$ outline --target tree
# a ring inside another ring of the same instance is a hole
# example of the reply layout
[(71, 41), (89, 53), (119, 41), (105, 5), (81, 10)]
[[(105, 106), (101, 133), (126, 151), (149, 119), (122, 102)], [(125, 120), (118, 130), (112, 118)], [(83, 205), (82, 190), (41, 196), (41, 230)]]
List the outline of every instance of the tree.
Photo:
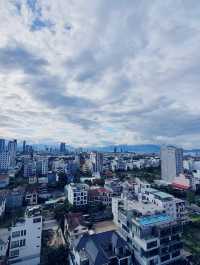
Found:
[(64, 226), (64, 218), (65, 214), (69, 212), (69, 211), (73, 209), (73, 206), (67, 201), (69, 200), (64, 200), (66, 201), (62, 204), (57, 205), (54, 211), (55, 217), (57, 221), (58, 221), (61, 226), (62, 229)]
[(188, 202), (191, 204), (191, 203), (195, 203), (195, 193), (191, 191), (187, 191), (187, 196), (186, 197)]
[(61, 246), (57, 248), (53, 247), (48, 247), (44, 249), (43, 254), (44, 252), (43, 260), (42, 264), (45, 265), (67, 265), (69, 264), (69, 260), (68, 258), (69, 254), (69, 250), (68, 246)]

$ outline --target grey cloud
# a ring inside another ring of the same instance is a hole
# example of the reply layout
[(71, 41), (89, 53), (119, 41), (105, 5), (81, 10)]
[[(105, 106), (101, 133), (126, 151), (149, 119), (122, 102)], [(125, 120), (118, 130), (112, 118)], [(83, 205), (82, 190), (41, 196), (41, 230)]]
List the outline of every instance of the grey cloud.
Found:
[(44, 102), (51, 107), (55, 108), (74, 109), (82, 109), (84, 112), (84, 109), (88, 109), (96, 107), (96, 104), (89, 100), (82, 98), (78, 96), (72, 96), (66, 95), (64, 94), (65, 88), (65, 84), (63, 80), (61, 80), (55, 76), (55, 77), (45, 74), (47, 75), (41, 75), (36, 78), (28, 78), (25, 83), (24, 83), (29, 91), (36, 99), (42, 101), (40, 102)]
[(37, 74), (41, 73), (44, 67), (48, 65), (48, 62), (44, 59), (40, 58), (27, 50), (18, 44), (17, 46), (9, 46), (0, 48), (0, 68), (2, 71), (5, 70), (23, 70), (25, 73), (30, 74)]
[[(86, 9), (81, 10), (82, 15), (77, 14), (67, 17), (67, 11), (63, 10), (70, 26), (66, 28), (66, 20), (63, 25), (67, 30), (60, 40), (58, 34), (52, 34), (42, 35), (41, 42), (49, 42), (49, 48), (55, 44), (55, 35), (58, 46), (62, 48), (63, 57), (54, 58), (51, 63), (18, 43), (14, 46), (5, 47), (0, 49), (0, 70), (11, 70), (22, 69), (26, 75), (22, 86), (33, 99), (48, 109), (55, 110), (55, 117), (64, 124), (72, 123), (80, 126), (85, 132), (85, 137), (83, 141), (87, 142), (88, 130), (90, 130), (96, 140), (105, 144), (111, 142), (110, 138), (111, 132), (107, 138), (105, 127), (108, 126), (114, 129), (112, 133), (114, 141), (123, 140), (124, 132), (136, 134), (138, 138), (154, 141), (159, 137), (164, 137), (170, 139), (182, 139), (184, 134), (196, 139), (200, 129), (199, 121), (200, 117), (197, 101), (199, 94), (199, 81), (200, 57), (198, 56), (199, 44), (200, 12), (198, 1), (192, 0), (172, 1), (138, 1), (122, 0), (110, 1), (104, 0), (100, 1), (92, 1), (90, 6), (85, 5)], [(44, 18), (38, 0), (29, 0), (28, 5), (33, 17), (28, 25), (35, 21), (35, 30), (52, 26), (47, 24), (49, 16)], [(87, 88), (88, 95), (93, 88), (98, 90), (97, 98), (103, 89), (102, 100), (92, 100), (81, 97), (82, 92)], [(80, 87), (81, 93), (75, 96), (70, 95), (70, 82)], [(60, 73), (53, 75), (55, 65), (60, 65), (64, 62)], [(24, 117), (26, 119), (35, 114), (27, 111)], [(79, 4), (74, 3), (78, 8), (68, 7), (79, 13)], [(79, 34), (85, 37), (79, 44)], [(88, 26), (87, 30), (79, 23), (84, 23)], [(51, 58), (45, 51), (43, 56)], [(109, 72), (108, 85), (105, 80)], [(32, 32), (30, 34), (39, 34), (39, 32)], [(46, 120), (46, 114), (41, 114)], [(59, 51), (55, 49), (55, 55)]]

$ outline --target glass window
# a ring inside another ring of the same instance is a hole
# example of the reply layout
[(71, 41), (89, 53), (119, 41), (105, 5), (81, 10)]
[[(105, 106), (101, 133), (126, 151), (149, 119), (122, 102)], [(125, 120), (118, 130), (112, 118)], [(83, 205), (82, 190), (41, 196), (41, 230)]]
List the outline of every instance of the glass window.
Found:
[(41, 218), (39, 217), (40, 218), (35, 218), (33, 219), (33, 223), (36, 223), (41, 222)]
[(21, 236), (20, 235), (20, 231), (16, 231), (12, 233), (12, 236), (13, 238)]
[(17, 241), (12, 241), (11, 244), (11, 249), (14, 248), (20, 247), (19, 246), (19, 240), (15, 240)]
[(20, 240), (20, 247), (25, 246), (26, 241), (27, 240), (24, 239)]
[(10, 252), (10, 257), (14, 258), (12, 257), (18, 257), (19, 255), (19, 249), (17, 249)]

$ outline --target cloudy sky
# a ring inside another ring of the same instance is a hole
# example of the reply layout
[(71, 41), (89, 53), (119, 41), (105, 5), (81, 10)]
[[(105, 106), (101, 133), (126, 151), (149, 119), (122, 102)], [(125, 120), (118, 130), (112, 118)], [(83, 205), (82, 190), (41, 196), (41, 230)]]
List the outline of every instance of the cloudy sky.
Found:
[(200, 1), (191, 0), (68, 0), (0, 0), (0, 137), (24, 139), (36, 142), (48, 142), (64, 141), (75, 146), (98, 145), (104, 145), (116, 143), (124, 144), (159, 143), (177, 144), (186, 147), (200, 147)]

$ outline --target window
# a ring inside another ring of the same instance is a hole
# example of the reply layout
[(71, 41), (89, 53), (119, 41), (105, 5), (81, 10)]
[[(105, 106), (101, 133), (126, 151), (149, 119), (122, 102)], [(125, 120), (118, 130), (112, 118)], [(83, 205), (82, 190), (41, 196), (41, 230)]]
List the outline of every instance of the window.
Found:
[(41, 218), (39, 217), (40, 218), (35, 218), (33, 219), (33, 223), (36, 223), (41, 222)]
[(14, 248), (20, 247), (19, 246), (19, 240), (15, 240), (17, 241), (12, 241), (11, 244), (11, 249)]
[(157, 246), (157, 241), (154, 241), (147, 243), (147, 249), (150, 249)]
[(26, 230), (21, 230), (21, 236), (26, 236)]
[(161, 257), (161, 262), (162, 262), (166, 261), (170, 259), (170, 255), (164, 255), (166, 256)]
[(12, 233), (12, 236), (13, 238), (21, 236), (20, 235), (20, 231), (16, 231)]
[(179, 250), (177, 251), (172, 253), (172, 258), (176, 257), (180, 255), (180, 251)]
[(19, 255), (19, 249), (15, 249), (17, 250), (14, 250), (10, 252), (10, 257), (12, 258), (20, 256)]
[(23, 239), (21, 240), (20, 241), (20, 247), (26, 246), (25, 245), (26, 241), (27, 240)]

